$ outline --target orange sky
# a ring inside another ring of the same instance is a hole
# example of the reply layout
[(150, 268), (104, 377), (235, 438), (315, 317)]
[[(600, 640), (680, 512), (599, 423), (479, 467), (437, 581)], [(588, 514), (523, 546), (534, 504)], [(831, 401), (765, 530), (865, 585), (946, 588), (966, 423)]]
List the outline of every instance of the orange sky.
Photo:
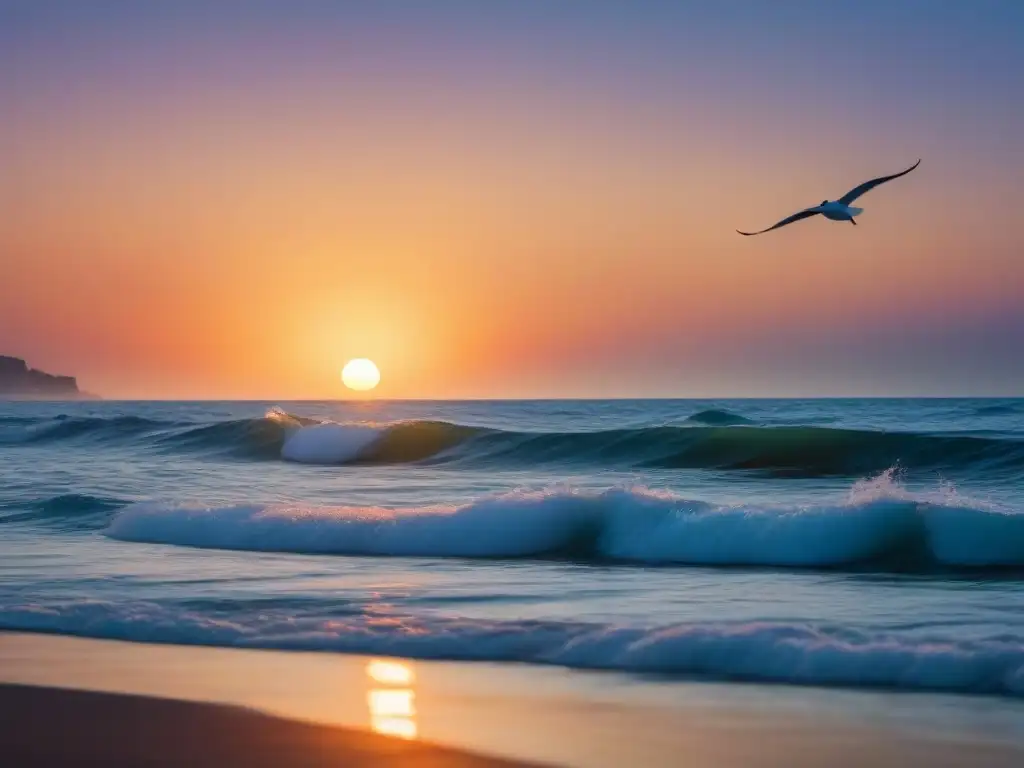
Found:
[[(0, 353), (21, 355), (40, 368), (78, 375), (84, 387), (109, 397), (324, 398), (344, 396), (337, 374), (348, 357), (370, 357), (381, 366), (383, 397), (499, 397), (845, 393), (843, 383), (800, 351), (820, 348), (822, 334), (850, 340), (871, 371), (906, 358), (898, 347), (871, 359), (869, 339), (901, 328), (907, 345), (937, 344), (930, 360), (959, 360), (957, 350), (913, 335), (952, 323), (955, 329), (1017, 323), (1024, 276), (1019, 237), (992, 226), (1015, 218), (1022, 163), (1001, 153), (1022, 146), (998, 115), (970, 118), (951, 108), (944, 124), (930, 93), (887, 114), (874, 102), (895, 100), (915, 83), (860, 82), (848, 99), (803, 100), (794, 83), (770, 89), (769, 72), (733, 67), (741, 100), (710, 89), (717, 77), (683, 62), (652, 63), (614, 83), (597, 64), (467, 46), (443, 48), (452, 62), (337, 53), (312, 26), (269, 41), (255, 28), (223, 39), (214, 32), (196, 39), (186, 13), (182, 25), (149, 41), (137, 18), (117, 30), (69, 27), (73, 43), (58, 50), (43, 34), (7, 54), (16, 76), (4, 94), (14, 116), (0, 128), (6, 170), (1, 179)], [(740, 238), (734, 228), (758, 228), (875, 175), (900, 170), (921, 156), (925, 160), (915, 173), (867, 196), (859, 228), (815, 220), (758, 238)], [(805, 361), (821, 382), (771, 359), (777, 350)], [(399, 45), (390, 31), (366, 27), (379, 52)], [(779, 48), (771, 75), (803, 63)], [(1010, 375), (995, 361), (990, 379), (997, 390)], [(418, 41), (424, 51), (443, 44), (443, 30)], [(628, 68), (630, 48), (611, 51)], [(28, 17), (29, 29), (56, 22)]]

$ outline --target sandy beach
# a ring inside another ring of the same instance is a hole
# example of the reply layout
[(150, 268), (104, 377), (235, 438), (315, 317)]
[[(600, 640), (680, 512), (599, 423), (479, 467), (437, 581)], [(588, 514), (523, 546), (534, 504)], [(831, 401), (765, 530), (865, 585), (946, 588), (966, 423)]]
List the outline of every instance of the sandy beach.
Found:
[(13, 633), (0, 637), (0, 763), (7, 765), (219, 766), (394, 765), (466, 766), (538, 764), (607, 768), (620, 765), (677, 766), (681, 754), (694, 766), (901, 766), (911, 764), (1008, 767), (1024, 764), (1024, 749), (1010, 725), (1003, 736), (924, 732), (912, 728), (877, 726), (821, 707), (817, 713), (796, 705), (793, 688), (777, 687), (770, 709), (747, 703), (742, 690), (724, 699), (715, 687), (678, 683), (666, 688), (672, 700), (634, 695), (634, 686), (621, 676), (521, 666), (427, 662), (327, 654), (235, 650), (142, 644)]
[(133, 768), (137, 766), (194, 766), (198, 768), (222, 768), (230, 766), (311, 768), (315, 766), (429, 766), (433, 768), (508, 768), (524, 763), (475, 756), (467, 753), (359, 730), (291, 721), (240, 708), (128, 695), (9, 685), (0, 685), (0, 761), (9, 766), (106, 766), (113, 768)]

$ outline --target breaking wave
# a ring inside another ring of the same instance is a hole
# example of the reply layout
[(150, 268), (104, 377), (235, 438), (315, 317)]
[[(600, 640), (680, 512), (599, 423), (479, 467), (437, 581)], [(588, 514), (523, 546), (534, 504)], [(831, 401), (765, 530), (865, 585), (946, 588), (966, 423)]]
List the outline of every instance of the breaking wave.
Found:
[(119, 540), (223, 549), (349, 555), (482, 558), (562, 557), (577, 560), (712, 566), (761, 566), (834, 568), (873, 563), (901, 569), (1024, 567), (1024, 514), (960, 497), (949, 488), (930, 494), (910, 494), (888, 474), (856, 484), (847, 497), (833, 504), (797, 506), (747, 504), (730, 506), (686, 499), (673, 494), (639, 489), (613, 489), (600, 492), (569, 490), (522, 492), (486, 497), (466, 504), (402, 508), (251, 504), (213, 507), (144, 502), (127, 506), (114, 517), (105, 534)]
[(315, 615), (263, 604), (248, 610), (243, 603), (231, 611), (202, 611), (182, 603), (76, 601), (60, 603), (0, 604), (0, 629), (45, 632), (145, 642), (388, 655), (425, 659), (538, 663), (576, 668), (697, 676), (708, 678), (825, 686), (874, 687), (1024, 696), (1024, 648), (1018, 636), (1002, 635), (967, 639), (871, 630), (808, 622), (685, 623), (651, 627), (594, 623), (533, 620), (500, 621), (428, 615), (403, 616), (344, 608)]
[(258, 460), (280, 460), (310, 464), (390, 464), (413, 463), (526, 466), (554, 463), (621, 468), (682, 468), (753, 471), (793, 477), (858, 476), (875, 473), (897, 464), (911, 470), (1024, 472), (1024, 440), (1013, 436), (844, 429), (824, 426), (760, 426), (726, 410), (707, 410), (691, 415), (681, 426), (656, 426), (590, 431), (540, 432), (505, 430), (428, 420), (345, 424), (301, 418), (273, 408), (264, 418), (230, 420), (205, 424), (154, 421), (135, 417), (50, 419), (31, 423), (5, 423), (0, 430), (0, 444), (35, 443), (63, 440), (127, 441), (146, 449)]

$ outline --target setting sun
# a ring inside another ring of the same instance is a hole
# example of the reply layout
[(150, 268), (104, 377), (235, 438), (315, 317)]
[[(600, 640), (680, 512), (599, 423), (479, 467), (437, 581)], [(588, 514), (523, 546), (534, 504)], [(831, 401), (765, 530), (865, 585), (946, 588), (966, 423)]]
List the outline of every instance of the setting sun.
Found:
[(357, 358), (349, 361), (344, 367), (341, 374), (342, 380), (346, 387), (359, 391), (366, 391), (374, 389), (380, 381), (380, 374), (379, 370), (374, 362), (365, 358)]

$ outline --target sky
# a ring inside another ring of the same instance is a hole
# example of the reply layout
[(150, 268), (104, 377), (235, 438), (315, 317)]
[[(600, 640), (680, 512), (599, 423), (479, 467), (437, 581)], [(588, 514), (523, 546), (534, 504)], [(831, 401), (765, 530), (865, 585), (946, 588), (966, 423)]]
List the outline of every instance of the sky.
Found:
[[(377, 396), (392, 398), (695, 397), (947, 395), (1024, 395), (1024, 239), (1019, 198), (1024, 173), (1024, 4), (1016, 0), (934, 0), (619, 2), (186, 1), (0, 0), (0, 351), (52, 372), (76, 375), (84, 388), (110, 398), (346, 398), (338, 373), (348, 358), (370, 357), (383, 372)], [(918, 170), (863, 197), (858, 227), (816, 218), (757, 237), (740, 237), (876, 176), (900, 171), (921, 158)]]

